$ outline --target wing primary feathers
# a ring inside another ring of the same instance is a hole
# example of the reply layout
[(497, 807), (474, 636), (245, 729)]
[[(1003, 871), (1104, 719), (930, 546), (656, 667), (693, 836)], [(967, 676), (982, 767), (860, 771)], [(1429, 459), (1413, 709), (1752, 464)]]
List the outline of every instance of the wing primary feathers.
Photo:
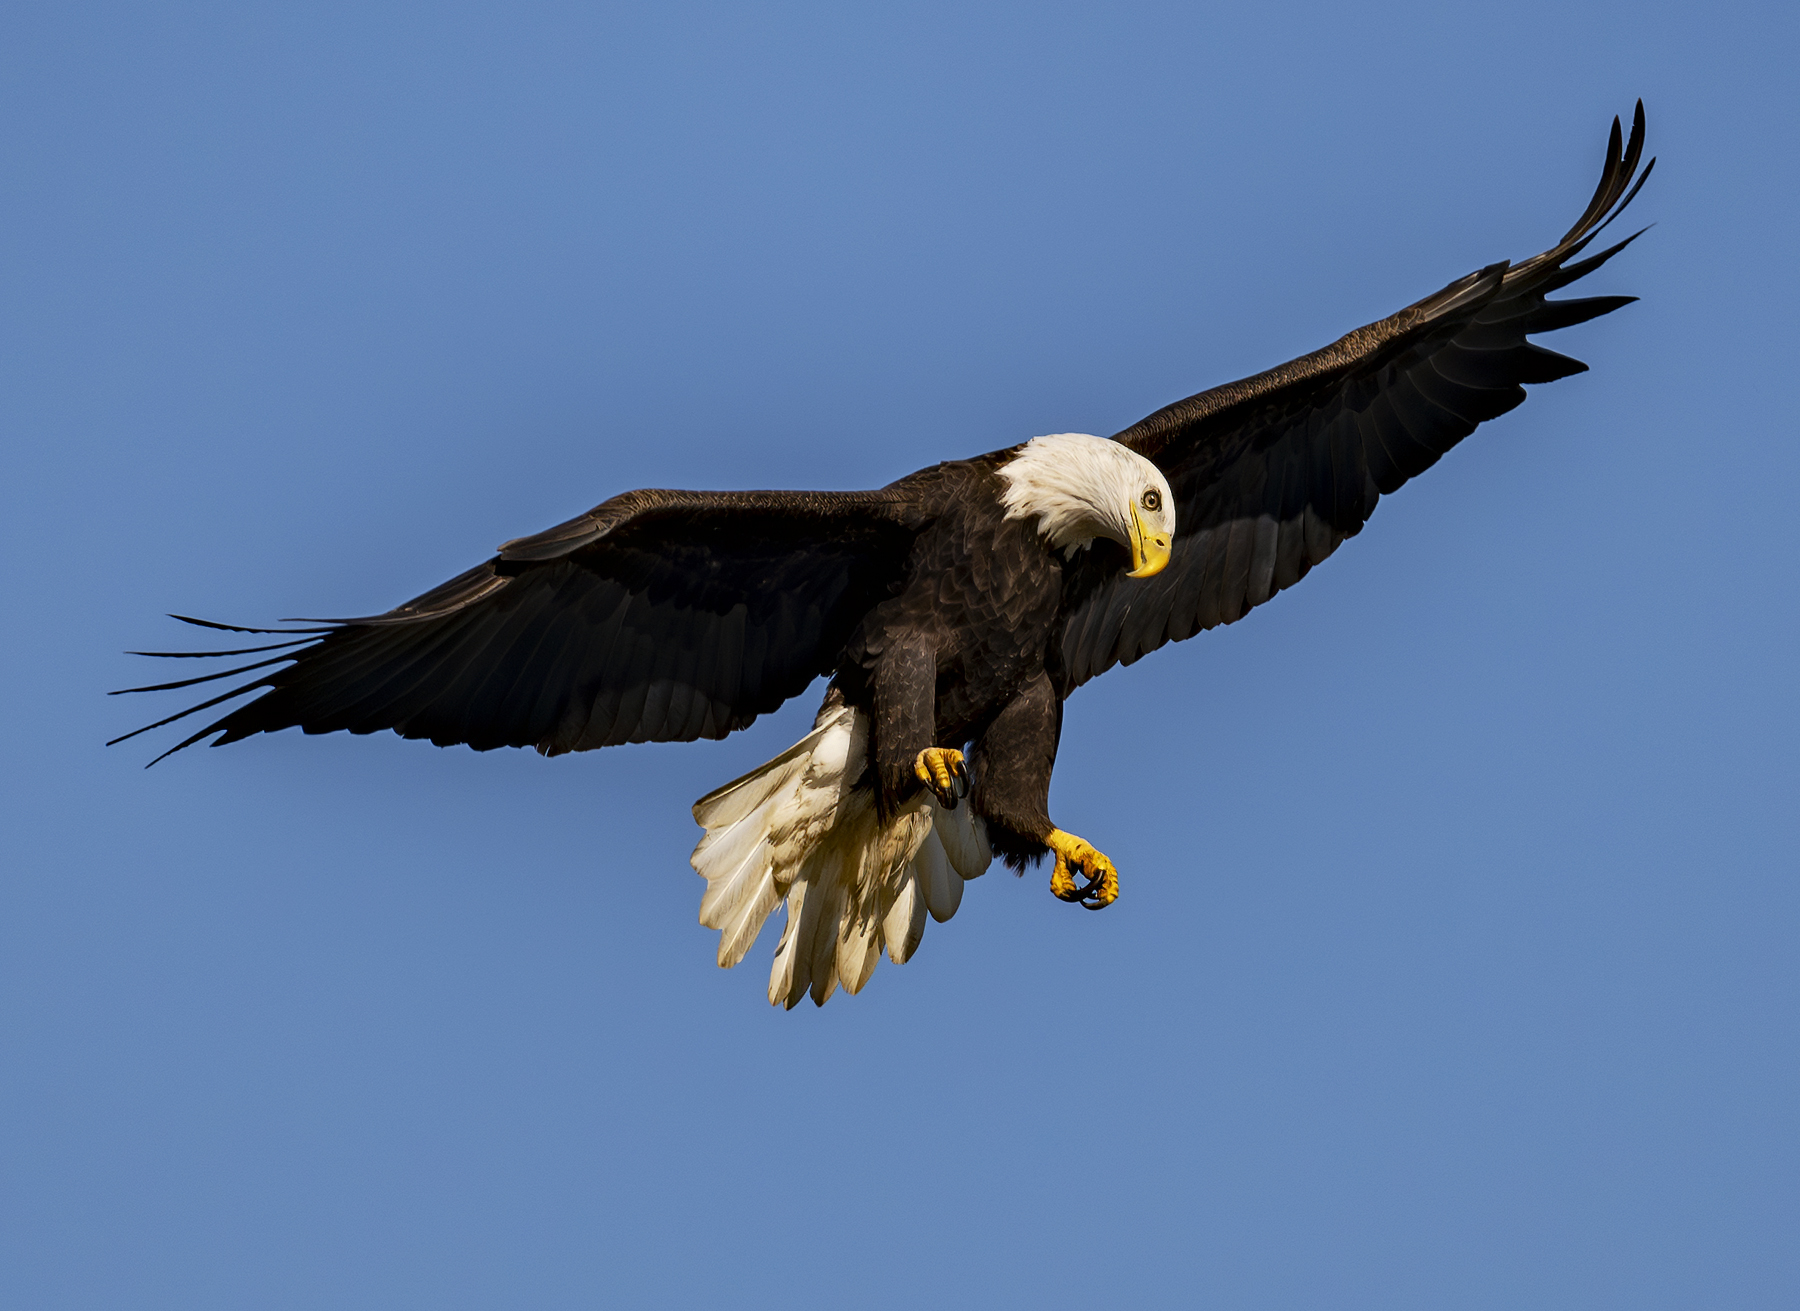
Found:
[[(1632, 296), (1601, 296), (1537, 301), (1534, 297), (1520, 296), (1497, 309), (1505, 311), (1485, 314), (1480, 319), (1481, 326), (1488, 329), (1508, 327), (1522, 321), (1524, 332), (1529, 335), (1575, 325), (1635, 302), (1639, 298)], [(1460, 340), (1450, 346), (1452, 350), (1462, 345)]]
[[(166, 725), (268, 684), (266, 677), (246, 684), (160, 720), (108, 741), (105, 745), (111, 746), (135, 737), (143, 733)], [(186, 747), (213, 730), (218, 725), (212, 725), (158, 756), (144, 767), (148, 768), (167, 756)]]
[[(1645, 138), (1645, 118), (1642, 103), (1640, 99), (1635, 107), (1632, 132), (1629, 143), (1622, 146), (1622, 126), (1618, 117), (1614, 119), (1607, 149), (1607, 162), (1593, 197), (1581, 217), (1558, 244), (1563, 246), (1610, 209), (1624, 187), (1630, 180), (1641, 154)], [(1613, 216), (1625, 207), (1621, 203)], [(1635, 195), (1637, 187), (1633, 187), (1631, 195)], [(1642, 177), (1637, 185), (1642, 186)]]
[[(146, 764), (144, 768), (150, 768), (163, 759), (198, 742), (216, 729), (216, 724), (202, 729), (162, 753)], [(217, 741), (212, 745), (220, 745)], [(241, 690), (250, 690), (246, 688)]]
[(1541, 293), (1547, 293), (1561, 288), (1577, 280), (1598, 268), (1628, 246), (1649, 229), (1645, 227), (1633, 233), (1617, 243), (1592, 256), (1562, 268), (1543, 280), (1536, 289)]
[(1621, 120), (1616, 115), (1613, 120), (1602, 173), (1593, 196), (1579, 218), (1558, 244), (1566, 243), (1585, 230), (1610, 204), (1609, 194), (1613, 188), (1619, 160), (1622, 152), (1623, 136)]
[[(192, 652), (126, 652), (130, 654), (159, 658), (214, 658), (299, 647), (309, 648), (317, 644), (319, 635), (336, 631), (328, 628), (308, 629), (265, 628), (228, 624), (172, 613), (168, 617), (195, 626), (217, 631), (275, 635), (303, 634), (289, 641), (235, 650)], [(288, 650), (287, 654), (210, 675), (162, 684), (113, 690), (109, 695), (178, 689), (300, 659), (306, 652)], [(268, 685), (270, 676), (266, 675), (208, 700), (108, 741), (106, 745), (111, 746)], [(213, 725), (164, 752), (148, 763), (145, 769), (213, 731)]]
[(1558, 301), (1546, 301), (1540, 309), (1526, 314), (1525, 331), (1532, 335), (1554, 331), (1579, 324), (1604, 315), (1637, 301), (1638, 297), (1621, 295), (1570, 299)]
[(123, 654), (155, 658), (212, 658), (251, 654), (309, 644), (315, 638), (304, 637), (287, 642), (231, 650), (207, 651), (127, 651)]
[[(302, 629), (249, 627), (222, 623), (171, 613), (167, 617), (192, 625), (222, 631), (256, 634), (285, 635), (300, 633), (325, 633), (334, 630), (330, 627), (300, 628)], [(331, 621), (301, 621), (284, 621), (285, 622), (319, 622), (328, 623)]]
[(1602, 231), (1621, 215), (1630, 204), (1649, 177), (1657, 161), (1653, 157), (1645, 166), (1630, 190), (1607, 217), (1594, 230), (1595, 235)]
[(193, 678), (154, 685), (117, 689), (107, 694), (112, 695), (173, 690), (230, 677), (256, 669), (293, 660), (297, 655), (283, 655), (231, 669)]

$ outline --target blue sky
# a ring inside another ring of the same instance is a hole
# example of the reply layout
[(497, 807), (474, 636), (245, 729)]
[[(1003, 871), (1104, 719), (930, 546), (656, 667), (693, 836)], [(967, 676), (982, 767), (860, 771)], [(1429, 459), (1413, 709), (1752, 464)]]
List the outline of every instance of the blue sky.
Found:
[[(978, 6), (207, 6), (13, 6), (0, 41), (0, 526), (11, 562), (0, 763), (0, 1296), (17, 1307), (959, 1306), (1775, 1307), (1800, 1300), (1796, 616), (1790, 498), (1800, 478), (1794, 391), (1799, 20), (1781, 5)], [(1053, 901), (1043, 872), (987, 875), (904, 969), (884, 964), (863, 995), (784, 1015), (762, 999), (772, 933), (731, 973), (697, 924), (689, 802), (798, 737), (814, 696), (728, 741), (558, 758), (285, 733), (140, 769), (153, 746), (100, 747), (152, 709), (100, 694), (151, 674), (119, 652), (185, 641), (167, 610), (247, 621), (380, 610), (620, 490), (646, 485), (861, 487), (1050, 430), (1114, 431), (1167, 401), (1308, 351), (1483, 264), (1552, 243), (1589, 197), (1609, 120), (1643, 96), (1659, 166), (1632, 215), (1657, 227), (1586, 286), (1643, 302), (1553, 340), (1593, 372), (1542, 389), (1383, 505), (1361, 538), (1253, 617), (1110, 674), (1071, 700), (1052, 810), (1120, 863), (1124, 895), (1098, 916)]]

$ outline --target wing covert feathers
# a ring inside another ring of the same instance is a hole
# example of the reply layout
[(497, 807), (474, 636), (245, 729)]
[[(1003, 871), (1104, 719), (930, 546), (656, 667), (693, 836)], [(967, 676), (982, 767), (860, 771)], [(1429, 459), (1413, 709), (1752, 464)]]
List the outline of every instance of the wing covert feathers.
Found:
[(1547, 295), (1599, 268), (1640, 234), (1575, 260), (1637, 194), (1655, 161), (1638, 171), (1646, 133), (1641, 101), (1627, 141), (1616, 118), (1599, 184), (1582, 216), (1555, 247), (1518, 263), (1492, 263), (1389, 317), (1275, 369), (1175, 402), (1115, 436), (1161, 466), (1178, 498), (1177, 533), (1170, 565), (1149, 581), (1109, 577), (1102, 559), (1085, 560), (1069, 586), (1062, 649), (1066, 692), (1117, 663), (1129, 664), (1164, 644), (1234, 620), (1300, 579), (1368, 521), (1379, 499), (1424, 471), (1481, 423), (1507, 412), (1525, 400), (1524, 387), (1583, 372), (1586, 364), (1529, 342), (1528, 337), (1588, 321), (1633, 302), (1633, 296), (1608, 296), (1552, 301)]

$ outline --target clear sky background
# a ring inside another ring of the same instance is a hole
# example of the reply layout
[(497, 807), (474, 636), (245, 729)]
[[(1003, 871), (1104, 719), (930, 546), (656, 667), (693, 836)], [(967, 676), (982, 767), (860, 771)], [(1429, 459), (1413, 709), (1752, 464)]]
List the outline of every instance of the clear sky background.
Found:
[[(1799, 28), (1792, 5), (906, 6), (11, 5), (0, 18), (0, 526), (7, 552), (0, 955), (0, 1302), (22, 1308), (781, 1306), (1790, 1307), (1800, 1303), (1800, 1034), (1795, 554)], [(528, 534), (633, 486), (862, 487), (1051, 430), (1114, 431), (1168, 401), (1310, 350), (1483, 264), (1554, 242), (1589, 198), (1611, 117), (1644, 97), (1659, 168), (1629, 217), (1658, 226), (1583, 288), (1643, 302), (1550, 341), (1593, 371), (1542, 389), (1383, 505), (1362, 537), (1250, 619), (1107, 675), (1071, 701), (1051, 808), (1119, 862), (1124, 895), (1097, 916), (1052, 900), (1045, 873), (989, 873), (903, 969), (884, 964), (862, 995), (782, 1014), (763, 1000), (774, 931), (731, 973), (698, 923), (690, 801), (795, 739), (817, 692), (730, 741), (562, 757), (286, 733), (140, 768), (170, 737), (100, 744), (177, 703), (100, 694), (168, 671), (118, 653), (190, 642), (166, 610), (253, 622), (386, 609)]]

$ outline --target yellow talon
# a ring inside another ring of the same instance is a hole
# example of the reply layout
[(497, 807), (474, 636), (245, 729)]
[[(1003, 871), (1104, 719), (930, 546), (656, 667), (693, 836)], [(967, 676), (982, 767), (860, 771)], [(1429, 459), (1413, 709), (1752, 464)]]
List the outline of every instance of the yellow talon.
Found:
[[(1052, 893), (1061, 900), (1080, 903), (1090, 910), (1102, 909), (1117, 899), (1119, 888), (1118, 873), (1112, 862), (1083, 839), (1060, 830), (1053, 830), (1044, 841), (1056, 857), (1050, 884)], [(1074, 876), (1077, 871), (1088, 881), (1079, 885)]]
[(955, 748), (930, 747), (923, 750), (916, 757), (914, 771), (918, 779), (933, 792), (940, 804), (947, 810), (953, 810), (961, 798), (967, 795), (969, 788), (969, 776), (963, 753)]

